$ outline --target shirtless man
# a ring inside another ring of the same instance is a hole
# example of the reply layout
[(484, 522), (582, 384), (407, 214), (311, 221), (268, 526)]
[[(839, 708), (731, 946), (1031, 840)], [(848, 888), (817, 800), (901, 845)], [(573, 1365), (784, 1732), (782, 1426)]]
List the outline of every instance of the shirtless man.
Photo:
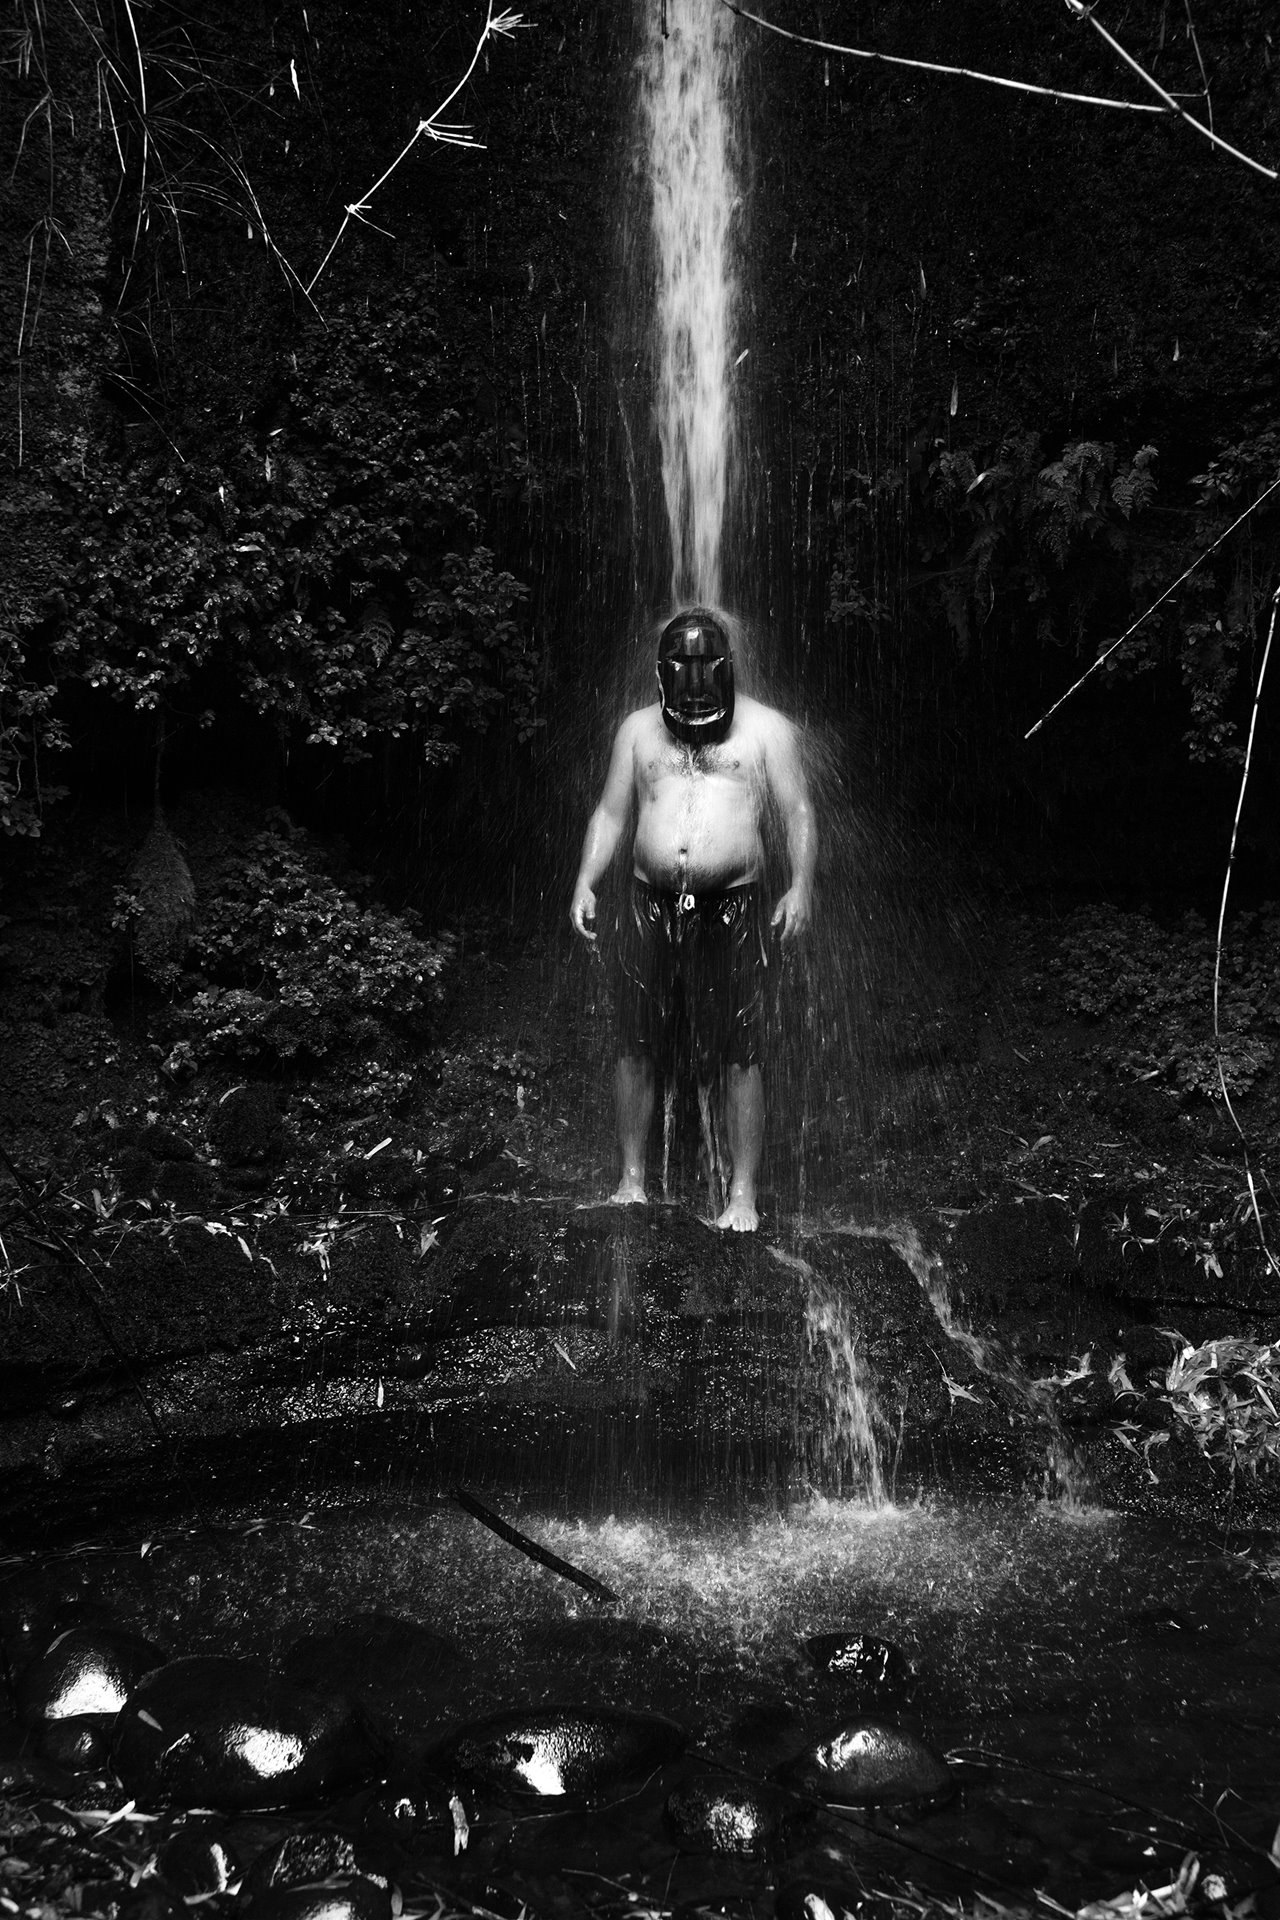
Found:
[(780, 713), (734, 691), (730, 636), (710, 611), (695, 607), (672, 620), (661, 635), (657, 672), (661, 701), (630, 714), (618, 729), (603, 792), (587, 827), (570, 915), (575, 930), (594, 948), (598, 885), (618, 849), (636, 805), (632, 899), (623, 916), (618, 995), (619, 1051), (614, 1088), (622, 1178), (611, 1198), (615, 1204), (643, 1203), (645, 1153), (655, 1094), (655, 1056), (665, 1056), (682, 1009), (701, 1089), (723, 1073), (725, 1130), (732, 1164), (728, 1204), (716, 1223), (722, 1229), (752, 1231), (759, 1225), (755, 1186), (765, 1127), (761, 1056), (766, 935), (762, 897), (764, 805), (770, 794), (782, 815), (791, 879), (769, 922), (785, 947), (802, 935), (810, 919), (817, 834), (793, 725)]

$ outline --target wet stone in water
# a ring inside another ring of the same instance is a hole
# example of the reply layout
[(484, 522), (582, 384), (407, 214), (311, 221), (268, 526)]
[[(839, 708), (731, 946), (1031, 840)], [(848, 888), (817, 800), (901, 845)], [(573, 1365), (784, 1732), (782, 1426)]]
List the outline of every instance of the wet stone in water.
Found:
[(315, 1801), (373, 1777), (381, 1763), (381, 1747), (362, 1709), (342, 1696), (302, 1690), (280, 1681), (260, 1662), (213, 1656), (176, 1660), (150, 1676), (129, 1698), (116, 1723), (114, 1763), (127, 1792), (142, 1802), (236, 1809), (284, 1806)]
[(499, 1715), (470, 1725), (424, 1757), (424, 1766), (447, 1783), (465, 1782), (477, 1789), (513, 1799), (546, 1798), (588, 1799), (655, 1771), (681, 1753), (688, 1739), (684, 1729), (660, 1716), (615, 1709), (549, 1709)]
[(923, 1741), (905, 1729), (865, 1720), (842, 1728), (781, 1767), (777, 1776), (789, 1785), (829, 1802), (853, 1805), (896, 1804), (938, 1804), (955, 1794), (956, 1781), (945, 1760)]
[(344, 1835), (331, 1828), (313, 1828), (288, 1834), (255, 1858), (244, 1878), (242, 1893), (245, 1899), (254, 1899), (276, 1888), (306, 1886), (337, 1878), (360, 1876), (360, 1870), (351, 1841)]
[(155, 1870), (166, 1886), (183, 1898), (193, 1900), (224, 1892), (241, 1879), (243, 1869), (241, 1860), (221, 1826), (203, 1823), (180, 1826), (158, 1851)]
[(768, 1787), (717, 1776), (704, 1776), (690, 1780), (672, 1792), (666, 1803), (666, 1816), (682, 1845), (702, 1850), (741, 1855), (757, 1855), (777, 1849), (785, 1842), (788, 1826), (805, 1813), (786, 1796)]
[(847, 1692), (854, 1692), (870, 1708), (901, 1700), (910, 1694), (915, 1676), (907, 1659), (895, 1645), (878, 1637), (846, 1628), (813, 1636), (803, 1642), (806, 1655), (819, 1672), (841, 1683)]
[(241, 1899), (241, 1910), (253, 1920), (392, 1920), (393, 1906), (389, 1887), (365, 1876), (336, 1876), (318, 1884), (276, 1887), (250, 1900)]
[(73, 1772), (100, 1770), (109, 1765), (115, 1714), (94, 1714), (63, 1717), (46, 1721), (40, 1726), (35, 1739), (35, 1749), (40, 1759)]
[(72, 1627), (58, 1636), (21, 1674), (16, 1690), (18, 1717), (29, 1727), (41, 1722), (90, 1715), (115, 1715), (144, 1676), (162, 1664), (167, 1657), (162, 1649), (139, 1636), (109, 1627)]

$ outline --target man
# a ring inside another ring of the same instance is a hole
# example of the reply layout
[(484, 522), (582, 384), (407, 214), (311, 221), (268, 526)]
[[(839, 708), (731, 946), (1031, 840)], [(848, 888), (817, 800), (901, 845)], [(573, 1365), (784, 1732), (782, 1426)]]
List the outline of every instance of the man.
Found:
[(768, 922), (785, 948), (802, 935), (810, 919), (817, 836), (794, 726), (779, 712), (735, 692), (730, 636), (712, 613), (699, 606), (677, 616), (662, 632), (657, 660), (660, 702), (629, 714), (618, 730), (602, 795), (587, 827), (571, 909), (572, 926), (594, 948), (597, 887), (620, 845), (635, 807), (632, 900), (622, 916), (618, 1003), (619, 1054), (614, 1087), (622, 1179), (611, 1198), (615, 1204), (643, 1203), (645, 1154), (655, 1092), (655, 1056), (667, 1062), (682, 1015), (702, 1091), (723, 1073), (725, 1133), (732, 1164), (727, 1204), (716, 1225), (747, 1232), (759, 1226), (755, 1186), (765, 1126), (761, 1060), (766, 935), (761, 887), (764, 865), (763, 812), (770, 796), (780, 813), (786, 836), (791, 881)]

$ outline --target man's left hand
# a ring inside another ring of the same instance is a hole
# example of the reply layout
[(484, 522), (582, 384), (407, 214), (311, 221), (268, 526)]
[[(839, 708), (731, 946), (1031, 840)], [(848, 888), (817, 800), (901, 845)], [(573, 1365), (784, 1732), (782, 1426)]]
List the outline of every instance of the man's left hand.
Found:
[(790, 945), (807, 930), (811, 915), (810, 899), (806, 889), (793, 885), (781, 898), (772, 916), (771, 928), (780, 930), (781, 943), (785, 946)]

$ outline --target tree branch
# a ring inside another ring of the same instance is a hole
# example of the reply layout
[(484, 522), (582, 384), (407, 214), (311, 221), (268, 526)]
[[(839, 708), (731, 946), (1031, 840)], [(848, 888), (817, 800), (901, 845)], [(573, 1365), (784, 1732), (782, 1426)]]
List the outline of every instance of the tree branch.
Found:
[(1190, 575), (1208, 557), (1280, 486), (1280, 475), (1253, 501), (1146, 609), (1117, 640), (1107, 647), (1024, 735), (1024, 739), (1030, 739), (1084, 683)]
[(776, 25), (731, 0), (720, 0), (731, 12), (781, 37), (825, 51), (884, 64), (974, 80), (1011, 90), (1051, 99), (1145, 113), (1161, 113), (1181, 110), (1172, 105), (1163, 106), (1071, 92), (1037, 85), (977, 70), (925, 61), (834, 43), (800, 34)]
[(1074, 17), (1088, 22), (1139, 78), (1155, 92), (1166, 106), (1212, 143), (1271, 181), (1280, 180), (1280, 174), (1229, 143), (1184, 109), (1176, 99), (1161, 86), (1096, 18), (1092, 6), (1086, 4), (1086, 0), (1065, 0), (1065, 4)]
[(420, 138), (425, 137), (446, 144), (471, 147), (481, 147), (464, 124), (444, 122), (443, 115), (468, 82), (489, 39), (495, 36), (511, 36), (517, 28), (531, 24), (509, 10), (494, 11), (493, 0), (489, 0), (487, 17), (466, 71), (434, 113), (419, 122), (412, 135), (390, 164), (360, 199), (346, 206), (343, 220), (321, 263), (304, 290), (309, 296), (330, 261), (352, 218), (373, 225), (366, 219), (371, 199), (406, 157)]

